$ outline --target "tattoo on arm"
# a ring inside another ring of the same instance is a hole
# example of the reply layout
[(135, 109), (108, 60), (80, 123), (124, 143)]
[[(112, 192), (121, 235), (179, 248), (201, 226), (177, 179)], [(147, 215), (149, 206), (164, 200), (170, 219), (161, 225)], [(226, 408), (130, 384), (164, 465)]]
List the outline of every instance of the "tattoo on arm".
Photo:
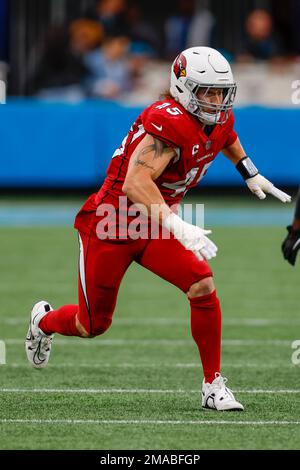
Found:
[(169, 147), (168, 146), (166, 143), (159, 140), (155, 138), (153, 138), (154, 140), (154, 145), (153, 143), (154, 150), (154, 154), (153, 159), (155, 159), (161, 157), (165, 149)]
[(144, 156), (154, 151), (153, 160), (162, 156), (164, 151), (164, 150), (169, 147), (163, 142), (155, 138), (153, 138), (153, 144), (148, 145), (143, 148), (139, 153), (137, 157), (137, 158), (140, 156)]
[[(152, 170), (155, 171), (155, 168), (143, 160), (140, 159), (138, 155), (135, 159), (134, 163), (137, 167), (139, 165)], [(142, 152), (139, 153), (142, 154)]]
[(150, 153), (153, 152), (153, 160), (154, 160), (162, 156), (166, 148), (167, 148), (169, 153), (174, 151), (173, 149), (168, 147), (168, 145), (161, 141), (153, 137), (153, 144), (150, 144), (141, 149), (135, 158), (134, 163), (137, 167), (139, 165), (149, 169), (155, 171), (155, 168), (141, 158), (144, 157)]

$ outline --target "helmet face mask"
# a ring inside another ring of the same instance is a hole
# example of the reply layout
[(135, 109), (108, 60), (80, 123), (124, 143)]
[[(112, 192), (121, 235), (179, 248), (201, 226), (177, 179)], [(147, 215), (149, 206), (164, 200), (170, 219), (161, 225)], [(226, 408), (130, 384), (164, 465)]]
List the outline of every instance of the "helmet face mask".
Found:
[(224, 124), (227, 120), (235, 98), (237, 88), (228, 62), (217, 50), (206, 47), (194, 47), (184, 51), (177, 56), (172, 66), (170, 93), (187, 111), (194, 115), (205, 125)]
[[(186, 79), (185, 86), (190, 92), (190, 98), (187, 110), (191, 113), (198, 117), (200, 121), (208, 125), (217, 124), (222, 124), (226, 122), (228, 118), (229, 111), (232, 107), (234, 102), (237, 87), (235, 83), (224, 86), (213, 84), (203, 86), (191, 79)], [(221, 90), (222, 98), (221, 103), (213, 103), (208, 98), (212, 91), (213, 90)]]

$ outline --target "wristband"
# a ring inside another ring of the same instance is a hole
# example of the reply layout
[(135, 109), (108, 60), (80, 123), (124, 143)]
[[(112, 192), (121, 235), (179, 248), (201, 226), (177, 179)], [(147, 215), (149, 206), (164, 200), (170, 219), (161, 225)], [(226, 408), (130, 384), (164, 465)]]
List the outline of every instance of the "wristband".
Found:
[(246, 180), (255, 176), (259, 173), (258, 170), (253, 163), (249, 157), (245, 156), (240, 160), (236, 166), (236, 168), (239, 172), (243, 178), (245, 180)]

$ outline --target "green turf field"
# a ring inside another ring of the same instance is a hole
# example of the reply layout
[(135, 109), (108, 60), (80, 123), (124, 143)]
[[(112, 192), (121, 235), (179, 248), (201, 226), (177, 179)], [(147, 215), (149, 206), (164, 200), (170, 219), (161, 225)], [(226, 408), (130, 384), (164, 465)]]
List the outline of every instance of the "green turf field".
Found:
[(76, 234), (71, 228), (61, 227), (1, 227), (0, 339), (6, 341), (7, 365), (0, 365), (0, 449), (300, 449), (300, 366), (291, 364), (292, 341), (300, 339), (299, 290), (299, 265), (292, 269), (281, 257), (280, 244), (285, 233), (284, 227), (227, 227), (217, 226), (212, 237), (219, 247), (218, 257), (211, 263), (223, 311), (223, 374), (229, 378), (229, 384), (245, 407), (245, 413), (221, 413), (200, 410), (200, 392), (202, 377), (197, 348), (189, 333), (189, 305), (184, 295), (175, 288), (136, 265), (131, 266), (122, 284), (112, 327), (104, 336), (89, 340), (55, 336), (49, 367), (44, 370), (35, 370), (27, 362), (23, 347), (32, 303), (42, 299), (49, 300), (54, 306), (76, 302), (77, 250)]

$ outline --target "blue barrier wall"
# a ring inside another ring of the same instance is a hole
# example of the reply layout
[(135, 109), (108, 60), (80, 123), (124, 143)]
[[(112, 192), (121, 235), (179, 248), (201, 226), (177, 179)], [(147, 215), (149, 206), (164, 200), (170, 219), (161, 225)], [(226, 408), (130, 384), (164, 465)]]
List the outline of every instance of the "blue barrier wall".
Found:
[[(89, 102), (74, 105), (64, 104), (47, 104), (36, 101), (16, 100), (0, 107), (0, 187), (79, 187), (98, 186), (105, 176), (106, 168), (114, 151), (119, 145), (133, 122), (140, 112), (142, 108), (127, 107), (111, 103)], [(300, 154), (297, 144), (298, 125), (300, 118), (300, 109), (276, 109), (256, 107), (235, 109), (236, 123), (235, 127), (246, 150), (262, 173), (276, 184), (285, 185), (298, 185), (300, 181)], [(228, 160), (220, 154), (203, 180), (204, 185), (243, 185), (242, 179)]]

